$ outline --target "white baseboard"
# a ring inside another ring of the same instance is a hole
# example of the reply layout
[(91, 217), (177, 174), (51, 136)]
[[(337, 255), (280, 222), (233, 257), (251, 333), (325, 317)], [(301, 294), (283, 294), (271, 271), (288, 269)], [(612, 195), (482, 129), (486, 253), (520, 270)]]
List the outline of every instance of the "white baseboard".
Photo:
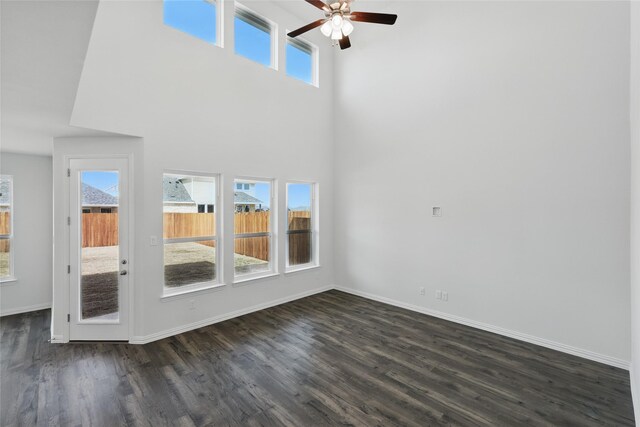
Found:
[[(323, 287), (246, 308), (166, 330), (143, 336), (133, 336), (129, 342), (133, 344), (144, 344), (244, 315), (261, 310), (334, 289), (376, 301), (428, 315), (519, 340), (608, 365), (628, 370), (631, 366), (629, 361), (624, 360), (527, 334), (453, 315), (365, 292), (340, 286), (329, 285)], [(2, 316), (43, 309), (50, 308), (52, 304), (44, 304), (25, 307), (9, 311), (2, 312)], [(640, 391), (631, 372), (631, 382), (634, 405), (640, 418)], [(52, 342), (63, 342), (62, 337), (52, 337)]]
[(632, 399), (636, 424), (640, 423), (640, 390), (636, 381), (636, 375), (638, 372), (632, 363), (630, 369), (630, 379)]
[(335, 289), (341, 291), (373, 300), (446, 320), (512, 338), (587, 359), (623, 369), (629, 370), (631, 362), (605, 355), (538, 337), (492, 325), (434, 310), (399, 301), (357, 290), (336, 285)]
[(34, 311), (51, 308), (52, 305), (50, 301), (47, 303), (39, 304), (27, 306), (6, 310), (2, 310), (0, 313), (0, 317), (29, 312)]
[(61, 335), (52, 335), (50, 341), (50, 343), (67, 343), (68, 341), (64, 339), (65, 338)]
[(144, 336), (133, 336), (129, 342), (132, 344), (144, 344), (172, 336), (192, 330), (217, 323), (254, 312), (296, 300), (319, 293), (334, 289), (334, 285), (330, 285), (278, 299), (221, 315), (212, 317), (185, 325)]

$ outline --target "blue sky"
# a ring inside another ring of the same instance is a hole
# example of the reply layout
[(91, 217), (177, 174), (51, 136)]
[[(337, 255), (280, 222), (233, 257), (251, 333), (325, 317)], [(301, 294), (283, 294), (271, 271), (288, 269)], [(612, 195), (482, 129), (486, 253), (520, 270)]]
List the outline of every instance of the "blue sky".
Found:
[(266, 66), (271, 66), (271, 45), (270, 34), (255, 27), (236, 17), (234, 21), (234, 40), (235, 52), (240, 55), (246, 57)]
[(291, 44), (287, 44), (286, 49), (286, 73), (290, 76), (301, 80), (311, 84), (313, 79), (312, 72), (312, 58), (310, 54), (299, 49)]
[[(211, 43), (216, 43), (217, 10), (215, 4), (202, 0), (164, 0), (164, 23), (179, 30)], [(236, 17), (234, 21), (234, 44), (236, 53), (266, 66), (271, 66), (271, 41), (268, 33)], [(311, 55), (287, 43), (286, 52), (286, 71), (287, 75), (304, 81), (312, 84), (312, 60)]]
[[(118, 182), (118, 173), (107, 171), (82, 171), (82, 182), (90, 185), (108, 193), (117, 196), (118, 192), (117, 186)], [(294, 209), (302, 207), (311, 207), (311, 184), (287, 184), (288, 194), (288, 209)], [(270, 197), (270, 184), (258, 182), (255, 188), (255, 194), (257, 198), (264, 202), (262, 207), (269, 207)]]
[[(288, 209), (293, 209), (303, 207), (309, 208), (311, 205), (311, 184), (288, 184)], [(255, 194), (257, 198), (264, 202), (263, 207), (268, 207), (270, 198), (270, 185), (266, 183), (256, 183)]]
[(288, 209), (296, 209), (301, 207), (310, 208), (311, 204), (311, 192), (312, 184), (287, 184), (288, 194)]
[(112, 171), (82, 171), (82, 182), (92, 186), (115, 196), (118, 196), (118, 172)]
[(216, 16), (217, 12), (215, 4), (207, 2), (203, 0), (164, 0), (164, 23), (175, 28), (190, 34), (211, 43), (216, 43)]
[(256, 183), (255, 191), (255, 195), (259, 200), (263, 201), (263, 207), (269, 207), (270, 203), (270, 184), (264, 183)]

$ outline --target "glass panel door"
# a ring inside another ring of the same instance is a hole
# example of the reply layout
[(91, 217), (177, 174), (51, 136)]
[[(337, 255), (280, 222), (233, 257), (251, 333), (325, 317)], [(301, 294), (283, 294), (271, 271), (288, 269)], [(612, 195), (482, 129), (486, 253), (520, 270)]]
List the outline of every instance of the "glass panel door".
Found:
[(130, 268), (128, 242), (129, 221), (128, 202), (128, 158), (100, 158), (96, 159), (73, 159), (69, 160), (70, 195), (69, 224), (70, 248), (70, 308), (69, 319), (71, 340), (129, 340), (128, 316), (129, 298), (129, 272)]
[(118, 219), (119, 197), (119, 171), (81, 171), (81, 178), (81, 224), (81, 257), (80, 314), (82, 320), (119, 320), (119, 272), (120, 268), (119, 243), (119, 223)]

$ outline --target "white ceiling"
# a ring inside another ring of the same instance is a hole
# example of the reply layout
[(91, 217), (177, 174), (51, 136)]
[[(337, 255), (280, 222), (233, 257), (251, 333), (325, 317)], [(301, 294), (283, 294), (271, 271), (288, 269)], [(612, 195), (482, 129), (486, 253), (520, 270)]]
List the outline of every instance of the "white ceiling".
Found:
[(4, 151), (44, 154), (52, 154), (52, 138), (64, 136), (102, 135), (106, 133), (69, 126), (69, 122), (98, 4), (92, 0), (48, 1), (1, 0), (0, 4), (1, 28), (0, 106), (1, 110), (0, 148)]
[[(114, 135), (110, 133), (76, 127), (69, 124), (99, 2), (95, 0), (0, 0), (0, 147), (1, 151), (51, 155), (52, 143), (54, 137)], [(274, 2), (300, 18), (300, 26), (321, 16), (320, 11), (301, 0), (286, 0)], [(358, 2), (358, 6), (371, 6), (372, 2)], [(379, 7), (383, 2), (373, 2)]]

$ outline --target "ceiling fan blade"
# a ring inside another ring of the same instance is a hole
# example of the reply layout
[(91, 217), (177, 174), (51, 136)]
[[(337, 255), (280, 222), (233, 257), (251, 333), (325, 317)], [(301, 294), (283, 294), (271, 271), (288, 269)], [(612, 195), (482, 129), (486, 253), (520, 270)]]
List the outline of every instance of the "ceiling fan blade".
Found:
[(310, 4), (318, 8), (327, 12), (331, 11), (330, 10), (330, 9), (327, 5), (327, 4), (320, 0), (304, 0), (306, 1)]
[(343, 36), (339, 41), (339, 45), (342, 51), (343, 50), (348, 48), (352, 46), (351, 45), (350, 40), (348, 36)]
[(328, 20), (326, 19), (320, 19), (318, 20), (313, 22), (302, 27), (287, 34), (289, 37), (294, 38), (310, 30), (320, 26), (325, 22)]
[(392, 14), (373, 13), (365, 12), (352, 12), (350, 18), (352, 21), (372, 23), (380, 24), (393, 25), (396, 21), (398, 15)]

